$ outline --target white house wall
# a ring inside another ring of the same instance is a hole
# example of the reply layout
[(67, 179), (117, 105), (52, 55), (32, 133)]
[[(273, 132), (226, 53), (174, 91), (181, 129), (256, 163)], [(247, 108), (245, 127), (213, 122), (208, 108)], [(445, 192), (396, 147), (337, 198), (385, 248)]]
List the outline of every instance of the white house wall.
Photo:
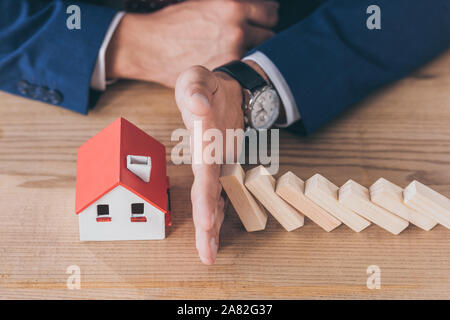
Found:
[[(153, 240), (165, 238), (165, 214), (122, 186), (119, 186), (112, 190), (79, 214), (79, 221), (80, 241), (100, 241), (123, 240)], [(144, 216), (147, 218), (147, 222), (131, 222), (131, 203), (144, 203)], [(109, 205), (109, 216), (112, 220), (108, 222), (97, 222), (97, 205), (104, 204)]]

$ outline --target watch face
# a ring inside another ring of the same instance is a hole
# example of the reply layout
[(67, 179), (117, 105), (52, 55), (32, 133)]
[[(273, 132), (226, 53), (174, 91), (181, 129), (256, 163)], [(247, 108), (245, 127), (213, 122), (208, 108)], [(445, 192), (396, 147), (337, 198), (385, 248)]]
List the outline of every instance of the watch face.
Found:
[(265, 87), (262, 91), (257, 94), (252, 100), (251, 105), (252, 110), (251, 113), (251, 125), (256, 129), (267, 129), (271, 127), (275, 122), (279, 115), (280, 101), (277, 92), (273, 88), (269, 87)]

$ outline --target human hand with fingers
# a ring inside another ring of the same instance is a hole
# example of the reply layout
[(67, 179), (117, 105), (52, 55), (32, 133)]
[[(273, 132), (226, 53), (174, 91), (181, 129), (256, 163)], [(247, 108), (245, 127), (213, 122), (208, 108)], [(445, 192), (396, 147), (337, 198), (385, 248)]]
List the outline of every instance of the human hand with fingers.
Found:
[[(227, 128), (243, 128), (243, 116), (241, 108), (242, 96), (240, 85), (232, 78), (224, 74), (214, 73), (203, 67), (197, 66), (184, 71), (177, 80), (175, 93), (177, 104), (180, 110), (184, 123), (191, 134), (191, 155), (203, 150), (204, 144), (192, 143), (199, 137), (194, 137), (194, 121), (201, 121), (201, 137), (207, 129), (219, 129), (223, 134)], [(192, 167), (194, 175), (194, 180), (191, 191), (192, 209), (196, 233), (196, 245), (201, 261), (206, 264), (214, 264), (218, 248), (220, 228), (224, 217), (224, 200), (221, 196), (221, 186), (219, 180), (221, 167), (219, 163), (208, 164), (203, 161), (199, 163), (193, 160)]]
[(245, 52), (273, 36), (272, 28), (278, 23), (278, 2), (266, 0), (193, 0), (182, 2), (148, 14), (136, 14), (126, 13), (113, 35), (106, 52), (106, 78), (120, 78), (137, 79), (159, 83), (173, 87), (179, 74), (188, 67), (195, 65), (202, 65), (208, 68), (213, 68), (230, 61), (241, 58)]
[[(226, 142), (226, 129), (244, 129), (244, 116), (242, 107), (244, 92), (239, 82), (224, 72), (212, 72), (202, 66), (194, 66), (183, 72), (178, 78), (175, 89), (176, 101), (184, 122), (191, 135), (191, 155), (201, 154), (201, 161), (197, 161), (193, 155), (192, 169), (194, 176), (194, 180), (191, 191), (192, 209), (196, 233), (196, 245), (201, 261), (206, 264), (213, 264), (216, 258), (219, 242), (219, 235), (224, 216), (224, 200), (221, 196), (222, 188), (219, 181), (221, 167), (221, 163), (212, 163), (203, 159), (203, 149), (206, 144), (203, 140), (203, 134), (210, 129), (216, 129), (225, 137), (223, 142), (222, 163), (231, 158), (236, 161), (239, 156), (239, 141)], [(254, 62), (246, 62), (265, 79), (266, 77), (262, 70)], [(198, 121), (201, 125), (200, 133), (195, 127)]]

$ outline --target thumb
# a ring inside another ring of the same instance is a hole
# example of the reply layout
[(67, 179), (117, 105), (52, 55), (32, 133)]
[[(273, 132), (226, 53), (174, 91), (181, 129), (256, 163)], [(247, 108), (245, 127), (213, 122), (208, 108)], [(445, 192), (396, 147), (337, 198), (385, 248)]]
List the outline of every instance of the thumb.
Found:
[(181, 73), (177, 80), (175, 90), (175, 95), (177, 104), (181, 112), (187, 111), (198, 116), (204, 116), (210, 113), (211, 106), (214, 93), (217, 91), (218, 85), (218, 81), (214, 73), (201, 66), (194, 66)]

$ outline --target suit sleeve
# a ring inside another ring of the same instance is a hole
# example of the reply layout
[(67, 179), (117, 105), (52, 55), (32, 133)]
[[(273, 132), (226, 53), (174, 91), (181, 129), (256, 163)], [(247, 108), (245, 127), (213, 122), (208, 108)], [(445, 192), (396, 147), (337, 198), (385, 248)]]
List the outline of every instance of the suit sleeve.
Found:
[(313, 12), (322, 4), (328, 0), (300, 0), (295, 1), (289, 0), (277, 0), (280, 6), (278, 12), (279, 16), (279, 20), (277, 25), (273, 31), (279, 32), (291, 26), (304, 19)]
[[(255, 49), (264, 53), (277, 66), (293, 93), (306, 133), (312, 133), (345, 109), (363, 98), (376, 89), (402, 77), (444, 51), (450, 46), (450, 1), (446, 0), (330, 0), (301, 22), (287, 29)], [(374, 4), (381, 8), (381, 29), (368, 30), (366, 20), (371, 15), (366, 13), (367, 7)]]
[[(91, 106), (94, 95), (90, 88), (90, 81), (95, 65), (99, 49), (111, 21), (117, 12), (109, 8), (97, 6), (80, 2), (27, 0), (0, 0), (0, 90), (64, 107), (80, 113), (86, 114)], [(81, 20), (81, 29), (69, 29), (66, 24), (67, 18), (72, 14), (66, 12), (68, 6), (74, 4), (80, 6)]]

